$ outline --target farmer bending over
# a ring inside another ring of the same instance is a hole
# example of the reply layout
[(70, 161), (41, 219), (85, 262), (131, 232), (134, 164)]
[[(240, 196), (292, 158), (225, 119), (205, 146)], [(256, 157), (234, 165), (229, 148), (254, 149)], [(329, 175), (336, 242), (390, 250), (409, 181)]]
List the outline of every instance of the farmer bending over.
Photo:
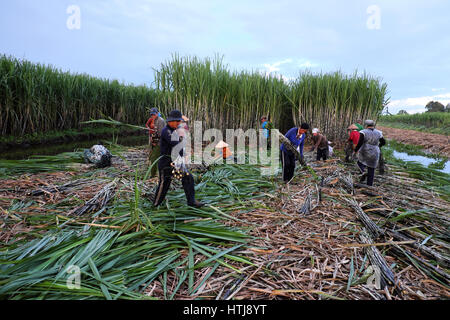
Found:
[(312, 138), (314, 145), (310, 152), (317, 150), (317, 156), (316, 160), (319, 161), (323, 158), (324, 162), (325, 161), (327, 160), (328, 152), (329, 144), (328, 146), (328, 141), (326, 137), (320, 133), (319, 129), (315, 128), (314, 128), (312, 132), (313, 132), (313, 136)]
[(347, 129), (347, 131), (349, 134), (349, 138), (348, 138), (346, 147), (345, 152), (346, 155), (345, 162), (350, 162), (350, 157), (352, 157), (352, 155), (359, 141), (360, 134), (358, 130), (358, 127), (354, 124)]
[[(281, 156), (283, 173), (283, 181), (287, 183), (291, 180), (294, 175), (295, 167), (295, 154), (291, 151), (287, 149), (283, 142), (280, 148), (281, 152)], [(303, 159), (303, 153), (304, 141), (306, 137), (306, 132), (310, 128), (307, 123), (303, 123), (300, 128), (295, 127), (291, 129), (286, 133), (285, 137), (290, 140), (293, 146), (299, 150), (302, 159), (299, 159), (302, 163)]]

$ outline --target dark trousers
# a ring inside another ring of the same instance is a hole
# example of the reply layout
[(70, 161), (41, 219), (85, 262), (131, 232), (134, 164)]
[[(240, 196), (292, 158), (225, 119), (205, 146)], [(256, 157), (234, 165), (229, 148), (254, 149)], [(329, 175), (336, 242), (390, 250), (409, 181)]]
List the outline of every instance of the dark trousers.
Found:
[(367, 185), (372, 186), (373, 186), (375, 172), (375, 168), (374, 168), (366, 167), (365, 165), (358, 161), (357, 163), (359, 168), (360, 168), (362, 174), (364, 174), (366, 169), (366, 168), (368, 169), (367, 180)]
[(295, 169), (295, 160), (296, 162), (295, 156), (292, 152), (288, 151), (282, 151), (281, 154), (282, 165), (283, 173), (283, 181), (288, 182), (293, 178)]
[(383, 155), (381, 148), (380, 149), (380, 153), (379, 164), (378, 169), (380, 174), (383, 175), (384, 175), (385, 171), (385, 163)]
[(353, 147), (353, 142), (348, 142), (345, 149), (345, 153), (346, 157), (345, 158), (345, 162), (350, 162), (351, 157), (352, 159)]
[(329, 149), (322, 149), (318, 148), (317, 151), (317, 161), (319, 161), (323, 158), (324, 162), (325, 161), (327, 160), (328, 150)]
[[(170, 187), (173, 175), (172, 172), (173, 168), (170, 164), (170, 160), (160, 159), (158, 164), (159, 174), (159, 184), (156, 191), (154, 202), (154, 206), (158, 206), (163, 202)], [(193, 205), (195, 202), (195, 184), (193, 176), (189, 172), (189, 175), (184, 175), (182, 179), (182, 184), (186, 197), (188, 205)]]

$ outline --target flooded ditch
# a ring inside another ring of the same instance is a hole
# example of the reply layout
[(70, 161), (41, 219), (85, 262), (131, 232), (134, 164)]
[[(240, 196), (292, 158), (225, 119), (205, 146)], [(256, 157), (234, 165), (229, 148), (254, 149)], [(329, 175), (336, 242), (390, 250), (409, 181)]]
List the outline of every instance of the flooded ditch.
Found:
[[(97, 138), (98, 139), (92, 139), (67, 143), (63, 143), (31, 146), (27, 148), (16, 148), (8, 150), (9, 151), (0, 152), (0, 159), (5, 160), (25, 160), (32, 156), (50, 156), (60, 154), (66, 152), (71, 152), (88, 148), (102, 141), (107, 146), (112, 139), (110, 138), (105, 138), (101, 139)], [(146, 145), (148, 142), (148, 135), (130, 135), (128, 136), (122, 136), (118, 138), (117, 143), (123, 146), (127, 146), (132, 147)]]

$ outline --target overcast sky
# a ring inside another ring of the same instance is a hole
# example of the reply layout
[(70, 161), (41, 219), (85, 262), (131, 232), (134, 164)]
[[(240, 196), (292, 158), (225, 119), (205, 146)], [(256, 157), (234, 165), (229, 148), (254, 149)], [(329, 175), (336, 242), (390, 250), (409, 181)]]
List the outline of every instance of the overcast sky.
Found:
[(54, 66), (66, 71), (89, 74), (103, 78), (114, 79), (128, 83), (152, 85), (154, 78), (153, 69), (170, 58), (172, 53), (202, 57), (212, 57), (217, 53), (224, 56), (224, 62), (232, 69), (258, 70), (289, 78), (296, 77), (300, 71), (307, 69), (317, 72), (330, 72), (338, 70), (351, 74), (358, 70), (380, 78), (388, 84), (391, 101), (389, 109), (393, 114), (404, 108), (409, 112), (422, 112), (426, 103), (436, 99), (445, 105), (450, 102), (450, 2), (446, 0), (376, 0), (256, 1), (210, 0), (206, 1), (100, 0), (0, 0), (0, 53)]

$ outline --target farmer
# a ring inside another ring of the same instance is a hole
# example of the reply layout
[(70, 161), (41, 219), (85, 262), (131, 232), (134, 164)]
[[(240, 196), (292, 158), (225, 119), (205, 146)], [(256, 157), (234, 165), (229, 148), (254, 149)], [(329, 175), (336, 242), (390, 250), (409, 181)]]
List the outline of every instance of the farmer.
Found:
[(180, 128), (184, 129), (187, 132), (189, 132), (189, 125), (188, 127), (189, 118), (187, 118), (187, 117), (183, 115), (182, 118), (183, 119), (180, 125)]
[[(381, 131), (375, 129), (375, 122), (372, 120), (366, 120), (365, 123), (366, 128), (360, 132), (360, 137), (354, 153), (358, 153), (358, 161), (357, 163), (362, 175), (360, 182), (364, 182), (367, 177), (367, 185), (372, 186), (373, 184), (375, 172), (375, 168), (377, 168), (380, 156), (380, 149), (386, 142), (383, 136)], [(368, 173), (365, 172), (366, 167), (368, 168)]]
[(89, 149), (85, 149), (84, 154), (84, 159), (86, 163), (93, 163), (98, 168), (103, 168), (111, 166), (111, 160), (112, 156), (109, 150), (105, 147), (103, 145), (100, 141), (99, 144), (93, 146)]
[(324, 162), (325, 161), (327, 160), (328, 152), (329, 145), (326, 136), (322, 135), (319, 130), (318, 128), (314, 128), (312, 132), (313, 134), (312, 140), (314, 144), (314, 145), (311, 150), (313, 153), (316, 149), (317, 151), (317, 156), (316, 160), (319, 161), (323, 158)]
[[(180, 138), (177, 132), (177, 129), (183, 119), (180, 111), (178, 110), (171, 111), (167, 120), (167, 124), (162, 131), (160, 141), (161, 158), (158, 162), (159, 176), (159, 184), (157, 188), (154, 203), (155, 206), (159, 206), (165, 198), (170, 186), (174, 169), (172, 165), (174, 161), (183, 157), (183, 149), (180, 143)], [(195, 200), (194, 178), (185, 168), (182, 177), (182, 183), (188, 205), (197, 208), (204, 206), (204, 204)]]
[(267, 145), (270, 146), (270, 129), (272, 128), (272, 124), (269, 122), (267, 117), (265, 116), (264, 115), (261, 119), (261, 127), (263, 130), (263, 136), (266, 141), (267, 141)]
[(359, 132), (363, 130), (364, 130), (363, 121), (360, 119), (358, 119), (354, 125), (357, 127), (357, 131)]
[[(303, 149), (307, 131), (311, 127), (306, 123), (302, 123), (299, 129), (296, 127), (291, 129), (286, 133), (285, 138), (289, 139), (293, 146), (299, 150), (301, 157), (300, 161), (303, 162)], [(291, 151), (287, 149), (283, 142), (280, 148), (281, 152), (281, 156), (283, 173), (283, 181), (287, 183), (291, 180), (294, 175), (295, 167), (295, 154)]]
[(347, 130), (349, 137), (347, 141), (347, 145), (345, 149), (346, 159), (345, 157), (345, 162), (350, 162), (350, 157), (352, 157), (352, 155), (359, 141), (360, 134), (358, 130), (358, 127), (354, 124), (350, 125)]
[(233, 159), (233, 154), (229, 149), (229, 145), (222, 140), (214, 147), (219, 150), (220, 150), (220, 154), (215, 158), (215, 160), (219, 160), (220, 158), (221, 157), (224, 161), (229, 159)]
[[(150, 117), (147, 122), (146, 125), (149, 131), (149, 159), (150, 165), (154, 164), (155, 160), (159, 158), (160, 154), (160, 148), (159, 143), (162, 131), (166, 124), (164, 120), (159, 116), (159, 112), (157, 108), (152, 108), (150, 111)], [(150, 177), (155, 177), (158, 169), (156, 164), (151, 168)]]

